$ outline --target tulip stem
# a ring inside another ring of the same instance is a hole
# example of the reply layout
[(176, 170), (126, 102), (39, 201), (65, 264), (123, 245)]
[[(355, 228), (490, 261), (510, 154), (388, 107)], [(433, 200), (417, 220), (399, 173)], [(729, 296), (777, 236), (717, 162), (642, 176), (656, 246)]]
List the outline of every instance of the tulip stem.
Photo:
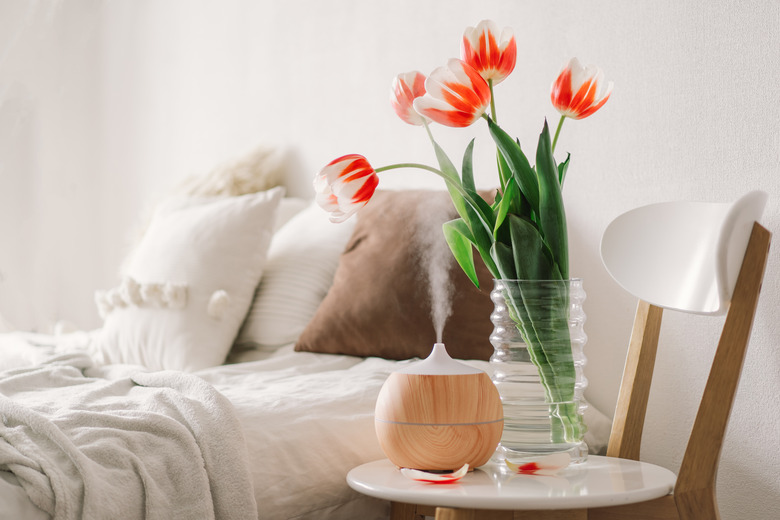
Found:
[(374, 170), (377, 174), (384, 171), (403, 168), (415, 168), (425, 170), (433, 173), (444, 179), (447, 184), (454, 187), (473, 207), (477, 207), (476, 203), (472, 196), (467, 192), (460, 182), (455, 181), (449, 176), (440, 170), (425, 164), (417, 163), (400, 163), (379, 167)]
[(493, 84), (493, 80), (491, 77), (488, 82), (490, 93), (490, 99), (491, 117), (494, 122), (497, 122), (496, 113), (494, 98)]
[(416, 168), (426, 170), (436, 174), (442, 177), (447, 178), (444, 173), (437, 169), (433, 167), (424, 164), (416, 163), (399, 163), (375, 168), (375, 172), (378, 173), (389, 170), (403, 168)]
[(557, 142), (563, 123), (567, 116), (563, 115), (562, 115), (557, 126), (557, 127), (552, 144), (551, 153), (554, 154)]
[[(473, 197), (464, 187), (456, 171), (451, 176), (439, 169), (424, 164), (416, 163), (400, 163), (377, 168), (373, 171), (377, 173), (393, 169), (404, 168), (417, 168), (431, 172), (442, 178), (448, 186), (454, 187), (469, 205), (476, 210), (479, 206)], [(437, 155), (440, 148), (436, 142), (428, 124), (427, 120), (423, 118), (422, 124), (435, 150), (437, 150)], [(489, 119), (483, 112), (482, 117)]]
[(435, 145), (435, 140), (428, 124), (427, 120), (423, 117), (423, 126), (425, 129), (431, 143)]

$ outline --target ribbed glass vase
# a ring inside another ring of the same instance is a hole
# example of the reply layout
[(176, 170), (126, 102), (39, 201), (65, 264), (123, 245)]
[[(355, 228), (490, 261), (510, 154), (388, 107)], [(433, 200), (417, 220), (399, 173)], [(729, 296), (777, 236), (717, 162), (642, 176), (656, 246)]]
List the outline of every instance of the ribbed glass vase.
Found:
[(495, 327), (489, 339), (495, 351), (490, 360), (491, 377), (500, 394), (504, 411), (504, 430), (495, 458), (519, 462), (538, 458), (547, 454), (565, 452), (571, 456), (572, 463), (586, 460), (588, 450), (584, 440), (585, 427), (583, 416), (586, 405), (582, 399), (587, 383), (583, 370), (586, 360), (582, 350), (588, 339), (584, 331), (585, 315), (582, 306), (586, 296), (580, 279), (557, 281), (496, 279), (491, 294), (495, 309), (490, 318)]

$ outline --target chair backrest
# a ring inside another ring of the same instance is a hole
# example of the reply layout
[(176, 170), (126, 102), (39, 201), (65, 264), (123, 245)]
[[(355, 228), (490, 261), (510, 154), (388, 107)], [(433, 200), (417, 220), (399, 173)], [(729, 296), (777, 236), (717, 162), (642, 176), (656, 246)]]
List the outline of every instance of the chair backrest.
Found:
[(601, 252), (604, 265), (616, 281), (630, 293), (647, 302), (660, 307), (703, 314), (723, 314), (727, 308), (742, 261), (754, 221), (759, 221), (767, 200), (767, 193), (754, 190), (733, 203), (681, 202), (658, 203), (638, 208), (621, 215), (609, 224), (602, 237)]
[(638, 460), (644, 421), (660, 331), (663, 308), (703, 314), (719, 314), (728, 311), (710, 373), (688, 443), (675, 488), (674, 496), (680, 518), (719, 518), (715, 496), (715, 484), (720, 453), (751, 330), (768, 254), (771, 234), (758, 223), (767, 198), (763, 192), (751, 192), (733, 204), (667, 203), (640, 208), (620, 216), (608, 227), (602, 240), (602, 258), (608, 270), (620, 284), (639, 299), (607, 455)]

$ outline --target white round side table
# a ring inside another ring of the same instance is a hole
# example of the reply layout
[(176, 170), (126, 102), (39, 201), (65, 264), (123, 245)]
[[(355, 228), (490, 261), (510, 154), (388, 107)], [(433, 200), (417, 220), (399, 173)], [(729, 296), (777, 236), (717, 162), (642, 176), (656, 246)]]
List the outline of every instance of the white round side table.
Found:
[(360, 493), (377, 498), (403, 503), (454, 508), (498, 510), (553, 510), (604, 507), (636, 503), (662, 497), (672, 492), (676, 479), (675, 474), (666, 468), (638, 461), (591, 455), (587, 461), (567, 467), (553, 476), (532, 475), (511, 473), (509, 469), (492, 462), (471, 472), (458, 482), (450, 484), (429, 484), (408, 479), (387, 459), (366, 463), (351, 470), (347, 476), (349, 486)]

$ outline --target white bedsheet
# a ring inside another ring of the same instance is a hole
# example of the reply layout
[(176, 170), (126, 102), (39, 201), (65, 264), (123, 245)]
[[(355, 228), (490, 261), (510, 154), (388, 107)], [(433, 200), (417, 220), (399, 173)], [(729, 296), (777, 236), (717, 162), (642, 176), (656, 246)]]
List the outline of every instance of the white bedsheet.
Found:
[(386, 504), (357, 494), (345, 485), (345, 475), (354, 466), (384, 457), (374, 433), (373, 415), (376, 398), (385, 379), (399, 363), (373, 358), (364, 360), (355, 357), (293, 352), (290, 346), (266, 360), (212, 368), (196, 373), (211, 383), (233, 403), (243, 424), (252, 463), (250, 467), (255, 483), (255, 496), (261, 518), (387, 518)]

